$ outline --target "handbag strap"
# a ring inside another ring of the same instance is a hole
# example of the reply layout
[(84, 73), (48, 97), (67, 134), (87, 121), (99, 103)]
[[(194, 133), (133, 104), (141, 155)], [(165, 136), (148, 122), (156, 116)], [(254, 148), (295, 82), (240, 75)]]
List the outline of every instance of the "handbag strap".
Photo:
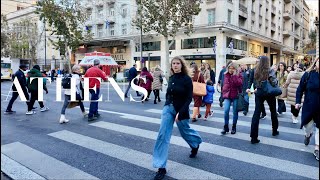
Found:
[(198, 82), (200, 76), (200, 72), (199, 71), (197, 82)]

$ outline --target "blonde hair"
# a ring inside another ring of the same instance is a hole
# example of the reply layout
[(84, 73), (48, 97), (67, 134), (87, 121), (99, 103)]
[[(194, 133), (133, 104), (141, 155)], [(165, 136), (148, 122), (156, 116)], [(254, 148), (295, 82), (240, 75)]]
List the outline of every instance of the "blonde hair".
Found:
[(319, 71), (319, 67), (317, 70), (316, 68), (316, 64), (319, 60), (319, 58), (318, 56), (314, 62), (313, 62), (312, 66), (311, 66), (305, 71), (307, 72), (311, 72), (309, 71), (316, 70), (318, 73)]
[(74, 65), (72, 68), (72, 72), (74, 72), (78, 70), (81, 70), (81, 66), (79, 65)]
[(186, 66), (186, 63), (183, 57), (179, 56), (175, 56), (171, 61), (170, 68), (170, 75), (171, 77), (174, 73), (173, 69), (172, 68), (172, 64), (173, 60), (179, 60), (182, 66), (181, 68), (181, 72), (185, 75), (189, 75), (187, 76), (191, 77), (189, 68)]

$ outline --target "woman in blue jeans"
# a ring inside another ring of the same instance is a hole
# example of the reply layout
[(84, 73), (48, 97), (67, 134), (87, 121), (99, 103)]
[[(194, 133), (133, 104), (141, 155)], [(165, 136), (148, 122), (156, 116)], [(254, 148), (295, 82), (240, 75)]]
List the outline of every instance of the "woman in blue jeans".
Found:
[(233, 107), (233, 124), (231, 134), (235, 134), (236, 132), (236, 126), (238, 118), (237, 104), (238, 100), (238, 94), (242, 92), (242, 76), (240, 72), (240, 70), (238, 70), (238, 65), (234, 63), (230, 63), (227, 67), (227, 70), (224, 76), (224, 79), (222, 92), (224, 100), (224, 127), (221, 133), (223, 135), (229, 132), (229, 115), (231, 103), (232, 103)]
[(153, 167), (158, 168), (158, 171), (154, 179), (158, 180), (163, 179), (166, 173), (166, 165), (168, 157), (168, 153), (171, 136), (174, 122), (176, 122), (181, 135), (184, 140), (188, 143), (192, 150), (191, 151), (190, 158), (194, 158), (197, 154), (200, 144), (202, 140), (198, 132), (190, 128), (189, 123), (190, 118), (189, 111), (189, 106), (192, 100), (193, 90), (193, 85), (187, 69), (185, 61), (182, 57), (177, 56), (172, 59), (171, 64), (171, 75), (168, 82), (168, 86), (166, 96), (166, 102), (163, 109), (161, 117), (162, 122), (161, 123), (153, 154)]

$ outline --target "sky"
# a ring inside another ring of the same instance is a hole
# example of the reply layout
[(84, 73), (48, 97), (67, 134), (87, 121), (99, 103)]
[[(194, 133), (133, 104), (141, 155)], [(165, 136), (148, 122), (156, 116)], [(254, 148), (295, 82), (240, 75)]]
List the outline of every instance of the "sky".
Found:
[(319, 9), (318, 3), (319, 5), (319, 0), (305, 0), (310, 9), (314, 9), (313, 8), (319, 11), (319, 10), (318, 7)]

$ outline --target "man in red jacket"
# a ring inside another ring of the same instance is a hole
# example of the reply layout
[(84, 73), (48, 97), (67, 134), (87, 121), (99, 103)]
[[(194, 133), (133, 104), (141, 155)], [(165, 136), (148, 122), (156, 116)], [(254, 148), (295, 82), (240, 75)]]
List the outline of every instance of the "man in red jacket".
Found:
[[(98, 112), (98, 102), (100, 90), (100, 81), (97, 79), (95, 78), (101, 78), (104, 80), (106, 80), (106, 75), (98, 66), (100, 65), (100, 61), (97, 59), (95, 59), (94, 62), (94, 66), (88, 69), (84, 77), (89, 77), (89, 91), (91, 95), (91, 99), (88, 117), (88, 121), (92, 121), (97, 118), (101, 116), (100, 115)], [(95, 87), (96, 85), (96, 91), (95, 91), (92, 89), (90, 89)]]

